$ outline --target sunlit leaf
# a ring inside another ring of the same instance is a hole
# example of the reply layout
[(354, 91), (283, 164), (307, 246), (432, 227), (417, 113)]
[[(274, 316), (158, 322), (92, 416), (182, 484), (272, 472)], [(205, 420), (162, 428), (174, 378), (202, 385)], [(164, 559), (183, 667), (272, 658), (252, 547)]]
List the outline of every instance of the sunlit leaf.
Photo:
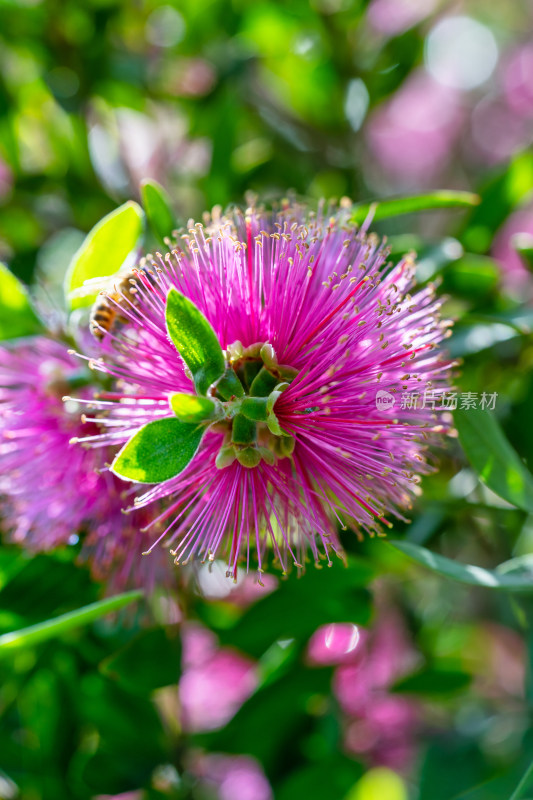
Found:
[(373, 211), (373, 222), (396, 216), (441, 208), (452, 208), (471, 207), (477, 205), (480, 201), (479, 196), (468, 192), (443, 190), (423, 195), (406, 197), (378, 202), (358, 204), (354, 207), (351, 217), (351, 221), (356, 224), (364, 222), (370, 212)]
[(205, 395), (210, 385), (219, 379), (225, 372), (225, 363), (222, 349), (214, 331), (209, 322), (194, 304), (180, 292), (172, 288), (167, 296), (166, 315), (167, 329), (170, 337), (187, 366), (191, 372), (198, 394)]
[(174, 215), (172, 211), (169, 197), (163, 187), (157, 182), (150, 179), (146, 179), (141, 182), (141, 194), (143, 206), (150, 226), (160, 242), (164, 244), (164, 238), (171, 236), (172, 232), (176, 227), (176, 223)]
[(141, 427), (116, 455), (111, 467), (112, 472), (123, 479), (143, 483), (160, 483), (174, 477), (184, 470), (196, 454), (206, 427), (195, 423), (185, 423), (175, 417), (168, 417), (151, 422)]
[[(130, 201), (121, 206), (103, 218), (89, 233), (70, 263), (65, 280), (65, 292), (68, 306), (75, 308), (91, 305), (102, 287), (96, 285), (98, 279), (113, 275), (121, 268), (136, 247), (142, 234), (144, 214), (138, 203)], [(86, 281), (92, 282), (84, 286)]]
[(0, 340), (10, 339), (32, 335), (42, 331), (43, 325), (32, 308), (27, 292), (24, 286), (6, 266), (0, 262)]
[(133, 591), (105, 599), (45, 621), (16, 631), (0, 635), (0, 656), (7, 653), (16, 648), (32, 646), (46, 640), (60, 635), (82, 625), (88, 624), (133, 602), (142, 598), (143, 594), (141, 591)]
[(463, 409), (455, 411), (455, 421), (462, 446), (469, 461), (485, 484), (498, 495), (512, 504), (529, 512), (533, 512), (533, 477), (509, 443), (496, 420), (487, 410), (475, 409)]
[(209, 398), (183, 393), (174, 393), (169, 398), (170, 407), (174, 413), (182, 422), (193, 423), (211, 420), (216, 416), (217, 406), (215, 402)]
[(500, 569), (489, 570), (482, 567), (460, 563), (407, 541), (388, 540), (389, 544), (415, 561), (436, 573), (464, 584), (504, 591), (528, 594), (533, 594), (533, 581), (528, 573), (519, 572), (515, 574), (505, 569)]

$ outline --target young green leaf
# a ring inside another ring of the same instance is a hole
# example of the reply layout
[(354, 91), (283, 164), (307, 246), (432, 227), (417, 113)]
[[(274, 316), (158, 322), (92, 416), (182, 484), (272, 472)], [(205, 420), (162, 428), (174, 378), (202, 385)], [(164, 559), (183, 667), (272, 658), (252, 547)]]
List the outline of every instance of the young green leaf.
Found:
[(487, 410), (476, 409), (456, 410), (454, 417), (460, 440), (469, 461), (485, 484), (498, 495), (512, 504), (531, 513), (533, 512), (533, 477), (509, 443), (496, 420)]
[(168, 333), (172, 341), (191, 372), (197, 392), (202, 395), (206, 395), (209, 386), (220, 378), (225, 372), (225, 363), (222, 349), (214, 331), (209, 322), (194, 304), (176, 289), (171, 288), (168, 294), (166, 309), (166, 321)]
[(0, 656), (4, 650), (6, 653), (15, 648), (31, 646), (64, 633), (81, 625), (87, 624), (142, 598), (142, 591), (132, 591), (102, 600), (37, 624), (0, 636)]
[(9, 339), (32, 335), (42, 331), (43, 325), (32, 308), (25, 287), (5, 265), (0, 262), (0, 340)]
[(352, 224), (361, 224), (365, 220), (372, 208), (374, 209), (373, 222), (395, 216), (440, 208), (451, 208), (470, 207), (478, 205), (480, 201), (479, 196), (468, 192), (443, 190), (424, 195), (406, 197), (380, 202), (359, 204), (354, 207), (350, 219)]
[(146, 179), (141, 182), (141, 197), (144, 208), (149, 224), (157, 238), (163, 243), (165, 238), (171, 236), (172, 232), (176, 227), (176, 223), (174, 215), (171, 209), (170, 199), (162, 186), (154, 180)]
[(460, 563), (407, 541), (389, 540), (388, 544), (434, 572), (462, 583), (474, 586), (484, 587), (504, 591), (528, 594), (533, 594), (533, 583), (530, 573), (523, 570), (514, 571), (510, 569), (509, 562), (494, 570), (490, 570), (477, 566)]
[(214, 419), (216, 417), (217, 407), (216, 403), (212, 400), (208, 398), (184, 393), (175, 393), (169, 397), (170, 406), (175, 415), (183, 422), (192, 423), (196, 423)]
[(160, 483), (174, 477), (183, 471), (196, 454), (206, 427), (195, 423), (185, 423), (175, 417), (167, 417), (148, 423), (140, 428), (118, 453), (110, 467), (113, 473), (124, 479), (144, 483)]
[(90, 232), (79, 249), (73, 257), (68, 269), (65, 280), (65, 292), (68, 306), (73, 309), (91, 305), (101, 287), (90, 283), (84, 286), (85, 282), (114, 275), (122, 266), (126, 259), (135, 248), (142, 233), (144, 214), (138, 203), (129, 201), (103, 218)]

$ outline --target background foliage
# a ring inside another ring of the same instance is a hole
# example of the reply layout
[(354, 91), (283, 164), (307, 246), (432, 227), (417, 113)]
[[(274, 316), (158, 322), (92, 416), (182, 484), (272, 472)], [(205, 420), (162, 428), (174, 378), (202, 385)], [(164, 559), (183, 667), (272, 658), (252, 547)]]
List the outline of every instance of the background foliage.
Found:
[[(459, 392), (498, 393), (495, 411), (457, 413), (458, 440), (447, 441), (439, 473), (426, 479), (410, 524), (396, 526), (389, 538), (403, 542), (359, 541), (351, 531), (342, 534), (350, 563), (271, 585), (262, 593), (245, 584), (232, 588), (219, 569), (176, 573), (175, 591), (125, 597), (123, 610), (115, 609), (76, 559), (77, 545), (34, 557), (7, 542), (0, 553), (0, 797), (36, 800), (78, 800), (126, 793), (125, 798), (219, 797), (225, 800), (268, 800), (271, 785), (275, 798), (349, 800), (496, 800), (533, 795), (527, 771), (533, 759), (531, 653), (533, 574), (533, 426), (531, 239), (522, 240), (522, 257), (512, 248), (511, 233), (533, 234), (533, 65), (531, 4), (526, 0), (487, 4), (470, 0), (326, 0), (248, 3), (243, 0), (189, 0), (173, 3), (54, 0), (0, 2), (0, 257), (31, 290), (33, 301), (53, 327), (64, 319), (62, 280), (72, 256), (96, 222), (130, 198), (142, 202), (148, 215), (156, 200), (139, 183), (149, 177), (164, 185), (180, 225), (215, 204), (241, 201), (245, 190), (276, 198), (290, 187), (305, 197), (349, 195), (356, 201), (446, 187), (478, 192), (482, 201), (474, 209), (437, 211), (383, 218), (374, 228), (389, 236), (394, 257), (417, 248), (420, 282), (439, 278), (448, 297), (447, 314), (457, 320), (448, 349), (463, 361), (457, 380)], [(37, 331), (39, 322), (7, 272), (0, 281), (2, 339)], [(342, 639), (352, 624), (368, 630), (363, 658)], [(204, 660), (195, 652), (206, 628), (216, 635)], [(248, 755), (257, 761), (219, 761), (212, 754)], [(146, 247), (159, 246), (157, 224), (146, 232)], [(9, 633), (75, 612), (18, 636)], [(160, 208), (151, 214), (165, 230), (168, 220)], [(112, 251), (124, 241), (117, 232), (106, 246)], [(317, 627), (344, 622), (321, 637)], [(251, 674), (250, 688), (232, 697)]]

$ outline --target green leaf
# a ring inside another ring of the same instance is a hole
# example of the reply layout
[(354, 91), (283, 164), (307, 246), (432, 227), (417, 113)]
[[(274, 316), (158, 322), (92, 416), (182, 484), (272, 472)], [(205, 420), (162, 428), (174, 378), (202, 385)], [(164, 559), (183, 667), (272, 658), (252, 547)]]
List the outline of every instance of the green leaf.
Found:
[(180, 676), (181, 653), (180, 638), (175, 627), (168, 626), (164, 628), (153, 628), (141, 632), (119, 650), (108, 657), (100, 664), (100, 669), (103, 674), (119, 683), (124, 689), (143, 696), (159, 688), (177, 683)]
[(136, 590), (99, 601), (49, 620), (0, 636), (0, 656), (16, 648), (32, 646), (41, 642), (60, 635), (82, 625), (88, 624), (133, 602), (142, 598), (143, 592)]
[(473, 586), (491, 588), (497, 590), (516, 593), (533, 594), (533, 583), (530, 572), (516, 569), (516, 575), (510, 567), (510, 561), (493, 570), (489, 570), (481, 567), (460, 563), (407, 541), (388, 540), (388, 544), (392, 546), (420, 564), (441, 575), (452, 579), (461, 583)]
[(211, 420), (217, 416), (217, 406), (215, 402), (209, 398), (183, 393), (175, 393), (169, 397), (170, 406), (175, 415), (183, 422), (194, 423)]
[(168, 417), (148, 423), (140, 428), (122, 448), (116, 456), (111, 467), (113, 473), (124, 479), (144, 483), (160, 483), (174, 477), (183, 471), (196, 454), (205, 430), (205, 426), (183, 422), (175, 417)]
[[(279, 586), (277, 590), (262, 598), (252, 606), (231, 626), (217, 631), (222, 643), (231, 645), (256, 657), (260, 657), (275, 640), (293, 638), (301, 642), (309, 638), (319, 625), (334, 622), (348, 622), (365, 625), (369, 622), (371, 612), (370, 597), (365, 588), (374, 576), (373, 567), (367, 562), (350, 556), (347, 567), (337, 560), (330, 568), (317, 569), (311, 566), (299, 578), (294, 570)], [(200, 605), (199, 612), (212, 627), (217, 627), (220, 621), (211, 605)]]
[(359, 204), (354, 207), (350, 220), (353, 224), (360, 224), (364, 222), (370, 211), (374, 209), (373, 222), (404, 214), (443, 208), (451, 208), (470, 207), (478, 205), (480, 201), (479, 195), (461, 191), (443, 190), (424, 195), (413, 196), (371, 203)]
[(483, 482), (498, 495), (513, 505), (533, 513), (533, 477), (509, 443), (496, 420), (486, 409), (456, 410), (454, 417), (460, 440), (469, 461)]
[(43, 330), (43, 326), (32, 307), (25, 287), (5, 265), (0, 262), (0, 340), (10, 339), (37, 334)]
[(142, 233), (144, 215), (142, 209), (137, 203), (129, 201), (103, 218), (90, 232), (72, 259), (65, 278), (65, 292), (68, 306), (74, 309), (92, 304), (101, 286), (85, 282), (114, 275), (123, 265), (127, 258), (137, 245)]
[(176, 348), (192, 373), (195, 386), (199, 394), (205, 395), (211, 384), (221, 378), (225, 371), (225, 363), (222, 349), (214, 331), (207, 319), (191, 301), (172, 287), (168, 293), (166, 309), (166, 321), (168, 333)]
[(530, 790), (533, 789), (533, 761), (532, 761), (523, 776), (509, 800), (519, 800), (524, 796), (523, 794), (526, 788)]
[(140, 185), (142, 202), (144, 207), (148, 221), (154, 233), (163, 245), (165, 237), (170, 237), (176, 226), (175, 218), (171, 208), (170, 200), (164, 188), (157, 182), (153, 180), (147, 179), (142, 181)]
[(471, 682), (471, 675), (460, 670), (447, 670), (429, 667), (416, 673), (407, 676), (398, 681), (391, 687), (391, 691), (402, 693), (407, 693), (429, 695), (438, 695), (447, 694), (461, 690), (467, 687)]

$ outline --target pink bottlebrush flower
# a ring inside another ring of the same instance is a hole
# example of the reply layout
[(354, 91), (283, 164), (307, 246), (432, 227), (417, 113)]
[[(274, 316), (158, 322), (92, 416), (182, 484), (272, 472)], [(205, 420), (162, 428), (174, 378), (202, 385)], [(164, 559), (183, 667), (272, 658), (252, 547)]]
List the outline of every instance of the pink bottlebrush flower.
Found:
[[(137, 519), (134, 524), (120, 512), (125, 502), (124, 483), (108, 472), (101, 473), (107, 453), (75, 447), (71, 440), (87, 432), (80, 418), (78, 403), (70, 400), (63, 402), (63, 396), (80, 384), (85, 384), (90, 376), (59, 342), (41, 336), (28, 341), (0, 349), (0, 491), (3, 526), (11, 540), (35, 551), (45, 551), (58, 546), (76, 542), (81, 531), (86, 532), (81, 558), (89, 561), (96, 578), (109, 580), (119, 589), (132, 582), (152, 583), (161, 569), (160, 558), (151, 564), (138, 558), (146, 544)], [(93, 393), (87, 386), (81, 393), (88, 400)]]
[(234, 715), (246, 699), (252, 694), (257, 684), (254, 662), (230, 648), (217, 648), (215, 637), (210, 632), (198, 625), (188, 625), (182, 630), (183, 648), (183, 671), (179, 686), (179, 693), (183, 727), (190, 732), (208, 731), (223, 727)]
[[(409, 507), (420, 475), (431, 470), (425, 458), (427, 442), (446, 429), (433, 400), (422, 405), (424, 393), (447, 390), (450, 366), (437, 350), (448, 325), (439, 320), (439, 305), (430, 286), (411, 296), (415, 266), (411, 256), (393, 266), (378, 238), (351, 225), (349, 202), (339, 210), (321, 208), (316, 215), (303, 206), (286, 203), (279, 212), (252, 208), (197, 224), (182, 238), (183, 245), (143, 266), (137, 274), (137, 294), (107, 299), (117, 307), (121, 321), (103, 335), (102, 356), (94, 366), (118, 380), (116, 392), (100, 396), (102, 434), (85, 438), (90, 447), (126, 444), (115, 459), (112, 471), (126, 478), (154, 484), (136, 499), (135, 508), (145, 508), (155, 501), (166, 499), (166, 529), (157, 541), (167, 539), (179, 564), (197, 555), (210, 561), (225, 548), (230, 574), (235, 575), (239, 561), (256, 560), (261, 571), (269, 551), (286, 571), (290, 561), (303, 566), (308, 548), (318, 562), (321, 545), (329, 563), (331, 551), (341, 553), (336, 533), (337, 523), (370, 532), (379, 531), (387, 513), (403, 518), (400, 509)], [(401, 397), (405, 392), (418, 399), (407, 408)]]
[(273, 800), (273, 794), (269, 783), (259, 763), (252, 757), (243, 755), (233, 756), (218, 754), (202, 754), (195, 759), (191, 766), (191, 771), (211, 792), (216, 800)]

